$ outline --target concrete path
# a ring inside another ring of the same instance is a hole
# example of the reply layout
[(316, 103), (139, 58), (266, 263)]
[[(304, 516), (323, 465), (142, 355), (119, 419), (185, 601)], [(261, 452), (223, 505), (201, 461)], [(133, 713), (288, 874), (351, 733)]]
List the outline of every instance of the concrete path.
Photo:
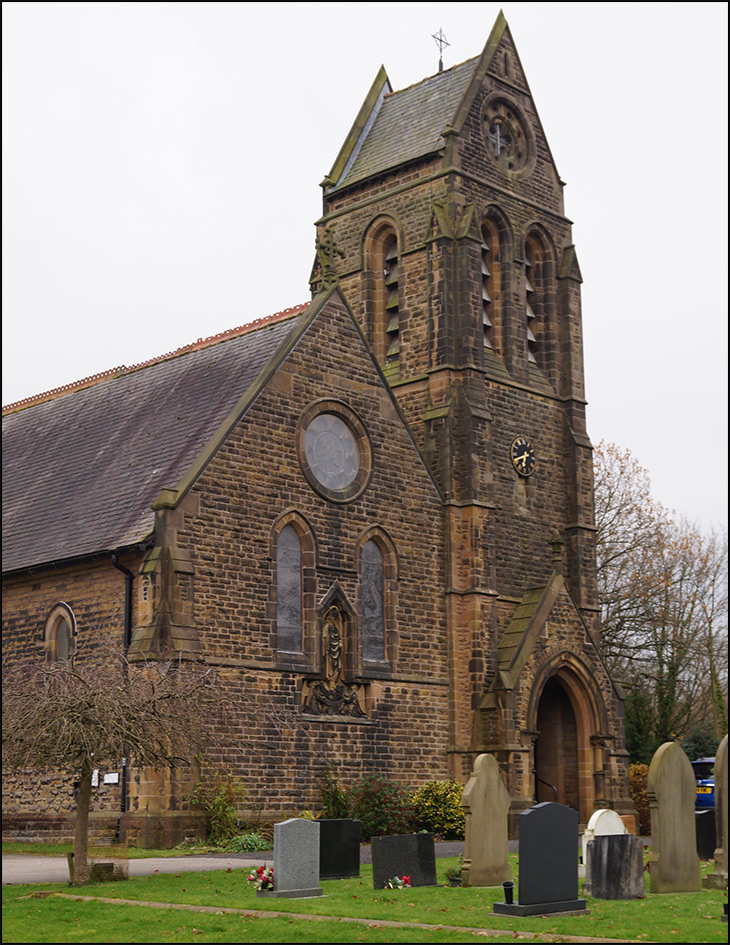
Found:
[[(229, 869), (245, 869), (263, 864), (273, 866), (273, 858), (271, 852), (253, 856), (194, 856), (129, 859), (129, 877), (145, 876), (157, 873), (177, 873)], [(3, 854), (2, 859), (2, 885), (53, 882), (64, 883), (69, 881), (68, 865), (65, 857)]]
[[(191, 855), (179, 857), (167, 857), (136, 859), (129, 859), (129, 877), (152, 875), (156, 873), (175, 873), (229, 869), (245, 869), (260, 865), (273, 866), (273, 851), (256, 854), (226, 855)], [(65, 857), (12, 854), (2, 854), (2, 885), (69, 881), (67, 861)], [(462, 855), (465, 846), (463, 842), (439, 842), (435, 844), (437, 858)], [(362, 845), (360, 859), (362, 863), (371, 863), (371, 849), (369, 845)], [(516, 841), (510, 841), (510, 849), (518, 847)]]

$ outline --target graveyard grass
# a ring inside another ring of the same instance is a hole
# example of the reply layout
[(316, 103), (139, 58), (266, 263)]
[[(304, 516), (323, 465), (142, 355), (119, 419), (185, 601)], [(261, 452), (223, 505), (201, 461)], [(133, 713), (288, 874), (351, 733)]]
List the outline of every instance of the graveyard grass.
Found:
[[(90, 885), (78, 891), (83, 896), (133, 900), (141, 905), (107, 903), (52, 895), (72, 893), (64, 883), (3, 887), (3, 942), (376, 942), (463, 942), (484, 938), (484, 934), (368, 925), (337, 921), (344, 917), (536, 933), (558, 940), (561, 935), (594, 937), (626, 942), (726, 942), (728, 926), (720, 921), (726, 894), (712, 890), (682, 894), (648, 895), (644, 900), (610, 901), (588, 899), (589, 915), (518, 918), (490, 915), (493, 902), (501, 900), (501, 888), (426, 887), (401, 890), (372, 890), (372, 867), (362, 864), (360, 879), (321, 881), (325, 896), (310, 900), (259, 899), (246, 880), (248, 869), (195, 873), (155, 875), (118, 883)], [(243, 909), (244, 914), (203, 913), (171, 908), (150, 908), (145, 902)], [(438, 883), (445, 883), (445, 870), (456, 863), (455, 857), (437, 860)], [(331, 917), (314, 921), (286, 916), (293, 913)], [(495, 942), (515, 941), (512, 932), (488, 939)], [(256, 916), (262, 912), (284, 913), (282, 918)], [(516, 878), (517, 858), (513, 854), (510, 858)], [(702, 863), (703, 875), (712, 864)]]

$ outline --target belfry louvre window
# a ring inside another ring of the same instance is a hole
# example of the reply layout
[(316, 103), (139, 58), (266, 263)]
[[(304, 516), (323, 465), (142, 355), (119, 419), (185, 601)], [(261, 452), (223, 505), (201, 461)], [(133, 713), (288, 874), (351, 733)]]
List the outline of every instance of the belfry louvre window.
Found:
[(494, 327), (493, 323), (494, 311), (494, 298), (495, 288), (498, 282), (498, 261), (496, 251), (498, 243), (486, 225), (482, 227), (481, 262), (481, 290), (483, 337), (483, 344), (485, 348), (494, 350)]
[(383, 270), (385, 293), (385, 320), (386, 324), (385, 339), (385, 358), (386, 374), (397, 369), (400, 349), (399, 292), (399, 265), (397, 241), (394, 237), (386, 244), (383, 262)]
[(531, 275), (532, 263), (530, 250), (526, 248), (525, 257), (525, 279), (526, 301), (526, 322), (527, 344), (527, 358), (530, 363), (537, 363), (535, 355), (537, 345), (537, 341), (534, 332), (536, 316), (533, 307), (536, 301), (536, 293), (531, 280)]
[(302, 592), (302, 548), (299, 536), (294, 526), (288, 525), (282, 529), (277, 540), (277, 650), (288, 652), (302, 652), (303, 615)]

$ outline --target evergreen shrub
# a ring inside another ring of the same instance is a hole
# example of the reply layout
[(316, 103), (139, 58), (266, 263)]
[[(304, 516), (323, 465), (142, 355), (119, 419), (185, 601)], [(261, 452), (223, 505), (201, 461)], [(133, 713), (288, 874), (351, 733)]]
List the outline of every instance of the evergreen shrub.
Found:
[(413, 802), (421, 827), (448, 840), (463, 840), (465, 833), (465, 814), (461, 804), (461, 798), (464, 787), (460, 782), (453, 780), (437, 780), (428, 782), (418, 789), (413, 796)]
[(349, 793), (351, 805), (351, 816), (361, 821), (361, 836), (364, 841), (374, 836), (396, 835), (411, 833), (415, 829), (416, 816), (409, 789), (380, 775), (369, 775), (362, 778), (354, 784)]
[(232, 839), (230, 846), (230, 850), (234, 853), (243, 853), (264, 851), (272, 849), (271, 843), (256, 830), (247, 830)]
[(650, 836), (651, 830), (650, 807), (647, 795), (647, 788), (649, 767), (645, 764), (631, 764), (629, 768), (630, 780), (630, 794), (639, 818), (639, 831), (642, 836)]

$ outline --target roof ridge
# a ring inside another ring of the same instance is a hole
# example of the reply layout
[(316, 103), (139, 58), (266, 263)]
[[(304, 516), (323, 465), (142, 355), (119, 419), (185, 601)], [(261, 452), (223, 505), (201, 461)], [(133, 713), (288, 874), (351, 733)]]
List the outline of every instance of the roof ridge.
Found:
[(391, 91), (385, 95), (386, 99), (412, 89), (419, 85), (452, 71), (480, 58), (479, 56), (473, 56), (448, 68), (432, 74), (412, 83), (404, 88)]
[(63, 395), (93, 386), (111, 378), (129, 374), (146, 367), (172, 359), (186, 353), (208, 347), (219, 342), (255, 331), (266, 326), (301, 314), (311, 303), (305, 302), (241, 325), (195, 341), (166, 353), (129, 366), (121, 365), (45, 391), (2, 406), (2, 415), (10, 414), (20, 409), (52, 400)]

